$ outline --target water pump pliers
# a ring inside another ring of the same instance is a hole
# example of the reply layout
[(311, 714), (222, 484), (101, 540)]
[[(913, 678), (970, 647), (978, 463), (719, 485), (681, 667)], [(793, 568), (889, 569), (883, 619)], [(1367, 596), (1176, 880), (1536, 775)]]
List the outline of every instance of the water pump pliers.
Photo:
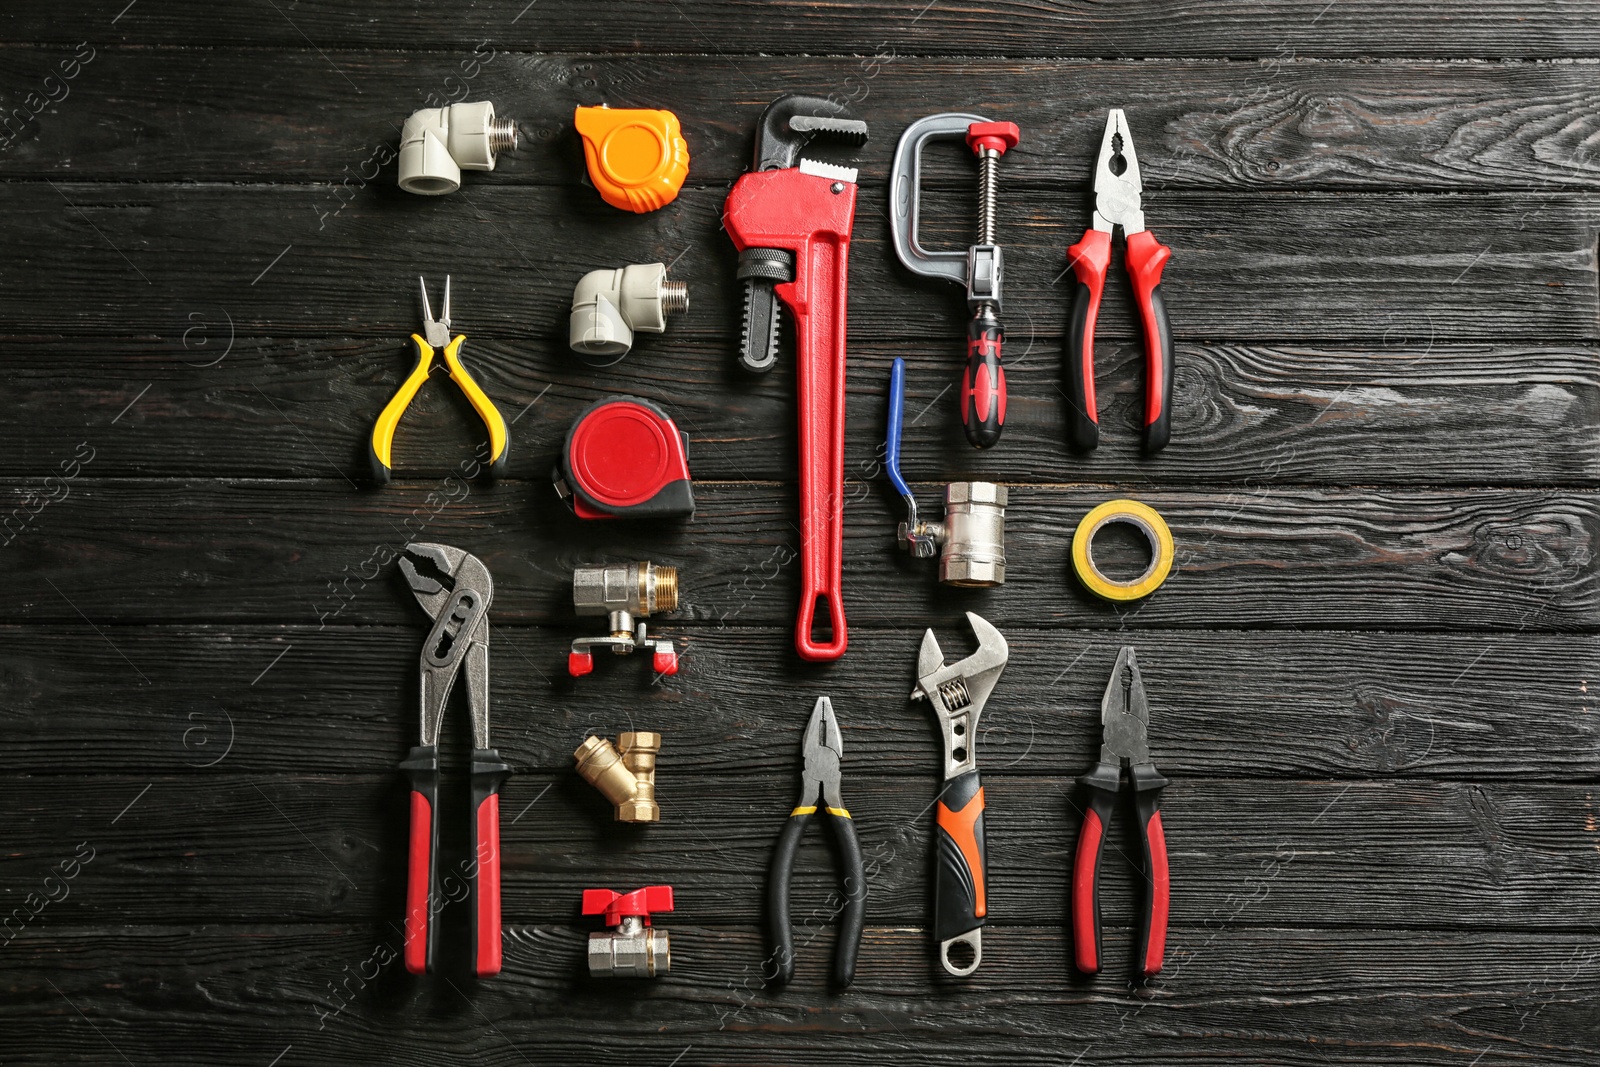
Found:
[(775, 983), (787, 982), (794, 976), (795, 956), (789, 909), (789, 887), (805, 826), (818, 810), (819, 797), (833, 828), (842, 861), (844, 898), (840, 913), (840, 930), (834, 958), (834, 978), (839, 987), (851, 984), (864, 923), (867, 889), (863, 857), (853, 820), (843, 804), (840, 786), (842, 741), (829, 697), (819, 697), (804, 731), (800, 800), (786, 821), (773, 856), (768, 883), (769, 928)]
[(434, 923), (448, 896), (444, 883), (458, 879), (455, 872), (442, 879), (438, 857), (439, 733), (449, 696), (459, 675), (465, 672), (474, 746), (471, 767), (474, 857), (460, 865), (460, 874), (473, 887), (474, 971), (479, 977), (499, 973), (502, 961), (499, 824), (498, 792), (511, 770), (489, 743), (488, 611), (493, 591), (491, 577), (479, 559), (459, 549), (439, 544), (413, 543), (406, 546), (398, 565), (418, 603), (435, 620), (420, 657), (421, 742), (399, 766), (411, 782), (410, 828), (404, 957), (407, 970), (417, 974), (432, 972), (435, 961)]
[(1168, 858), (1159, 803), (1160, 793), (1168, 783), (1151, 761), (1148, 742), (1149, 705), (1133, 647), (1122, 647), (1102, 700), (1102, 747), (1099, 762), (1078, 780), (1086, 799), (1084, 821), (1077, 844), (1072, 878), (1071, 903), (1076, 966), (1085, 973), (1098, 973), (1102, 963), (1099, 894), (1099, 874), (1107, 827), (1120, 790), (1122, 770), (1127, 770), (1143, 843), (1144, 917), (1139, 954), (1139, 972), (1148, 978), (1162, 970), (1170, 901)]
[(1160, 289), (1162, 273), (1172, 251), (1146, 229), (1141, 200), (1142, 186), (1138, 160), (1122, 109), (1111, 109), (1108, 116), (1094, 179), (1095, 208), (1092, 224), (1078, 243), (1068, 248), (1067, 257), (1076, 280), (1066, 349), (1069, 439), (1074, 448), (1090, 451), (1098, 445), (1098, 424), (1094, 377), (1094, 342), (1097, 317), (1111, 258), (1113, 227), (1122, 226), (1126, 240), (1125, 264), (1132, 284), (1144, 330), (1146, 365), (1143, 449), (1152, 453), (1166, 447), (1170, 437), (1173, 355), (1170, 325)]

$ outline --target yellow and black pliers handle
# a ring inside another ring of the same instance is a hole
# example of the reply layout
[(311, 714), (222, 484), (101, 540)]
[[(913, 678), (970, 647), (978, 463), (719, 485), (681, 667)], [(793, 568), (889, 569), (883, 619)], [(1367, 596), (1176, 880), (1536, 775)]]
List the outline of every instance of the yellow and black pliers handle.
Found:
[[(422, 335), (413, 333), (410, 338), (416, 345), (417, 360), (413, 369), (380, 414), (373, 428), (369, 442), (369, 456), (374, 483), (380, 485), (387, 484), (392, 476), (392, 449), (395, 430), (402, 416), (421, 387), (429, 377), (434, 364), (435, 349)], [(457, 333), (445, 346), (442, 353), (449, 376), (461, 390), (484, 424), (488, 434), (489, 458), (483, 469), (491, 479), (503, 473), (508, 455), (508, 427), (501, 413), (460, 361), (459, 354), (466, 335)]]

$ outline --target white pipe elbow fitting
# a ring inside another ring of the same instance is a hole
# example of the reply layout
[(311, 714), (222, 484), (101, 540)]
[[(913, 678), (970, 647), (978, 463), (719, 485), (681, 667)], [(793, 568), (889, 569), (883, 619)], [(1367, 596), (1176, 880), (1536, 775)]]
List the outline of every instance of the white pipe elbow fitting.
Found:
[(399, 187), (405, 191), (422, 195), (440, 195), (455, 191), (461, 185), (461, 170), (494, 170), (497, 153), (515, 151), (517, 144), (516, 121), (508, 119), (496, 120), (492, 102), (457, 103), (441, 108), (426, 108), (414, 112), (404, 123), (399, 154)]
[(574, 291), (569, 329), (569, 346), (582, 356), (621, 357), (631, 349), (634, 332), (664, 332), (666, 316), (688, 310), (688, 294), (684, 283), (667, 281), (665, 264), (655, 263), (592, 271), (579, 281)]

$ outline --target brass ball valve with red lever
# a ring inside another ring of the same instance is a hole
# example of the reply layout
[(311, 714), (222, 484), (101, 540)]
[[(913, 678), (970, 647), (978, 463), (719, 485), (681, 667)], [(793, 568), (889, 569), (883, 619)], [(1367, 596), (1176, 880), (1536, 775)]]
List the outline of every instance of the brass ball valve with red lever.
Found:
[(593, 932), (589, 935), (587, 956), (590, 976), (597, 977), (653, 978), (669, 973), (671, 960), (669, 932), (651, 927), (651, 914), (673, 911), (673, 889), (666, 885), (644, 887), (625, 894), (606, 889), (587, 889), (583, 891), (582, 910), (583, 915), (600, 915), (611, 930)]

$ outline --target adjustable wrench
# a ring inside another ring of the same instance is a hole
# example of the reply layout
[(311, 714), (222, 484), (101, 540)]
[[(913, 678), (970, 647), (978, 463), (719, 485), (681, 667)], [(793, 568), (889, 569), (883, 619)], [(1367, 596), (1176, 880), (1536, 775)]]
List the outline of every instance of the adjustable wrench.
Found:
[[(847, 635), (842, 601), (843, 487), (847, 264), (856, 195), (857, 170), (803, 158), (799, 154), (816, 138), (835, 138), (856, 146), (867, 141), (867, 126), (841, 105), (822, 98), (792, 94), (773, 100), (759, 119), (753, 170), (737, 180), (725, 204), (723, 224), (740, 254), (738, 276), (746, 288), (740, 364), (758, 374), (771, 369), (777, 354), (777, 299), (787, 306), (795, 321), (800, 459), (801, 597), (794, 638), (801, 658), (816, 661), (837, 659), (847, 650)], [(813, 631), (818, 599), (826, 599), (831, 635), (825, 642), (814, 639)]]
[[(986, 913), (986, 848), (983, 817), (985, 800), (974, 756), (978, 719), (1007, 662), (1008, 646), (1002, 635), (984, 619), (969, 611), (966, 616), (979, 642), (977, 653), (948, 666), (932, 628), (925, 632), (918, 659), (918, 681), (910, 699), (928, 699), (938, 719), (944, 742), (944, 784), (936, 809), (936, 857), (934, 937), (939, 944), (940, 960), (946, 972), (959, 977), (973, 973), (981, 961), (981, 929)], [(951, 962), (950, 948), (958, 943), (971, 947), (972, 961), (964, 966)]]

